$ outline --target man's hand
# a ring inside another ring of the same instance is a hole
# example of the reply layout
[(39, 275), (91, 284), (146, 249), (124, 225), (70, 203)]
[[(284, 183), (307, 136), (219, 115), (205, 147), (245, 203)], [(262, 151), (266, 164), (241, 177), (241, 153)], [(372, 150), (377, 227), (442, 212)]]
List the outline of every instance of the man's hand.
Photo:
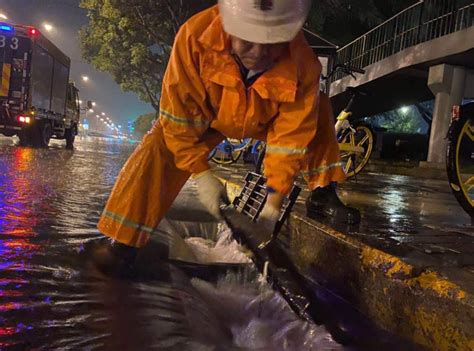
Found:
[(211, 170), (208, 170), (201, 173), (194, 175), (193, 178), (197, 183), (199, 200), (216, 219), (222, 219), (220, 208), (220, 204), (229, 204), (225, 189), (223, 185), (213, 174)]
[(270, 193), (267, 198), (267, 200), (263, 209), (259, 216), (258, 222), (262, 224), (269, 232), (273, 233), (275, 229), (275, 226), (280, 217), (281, 207), (283, 200), (283, 195), (276, 193)]

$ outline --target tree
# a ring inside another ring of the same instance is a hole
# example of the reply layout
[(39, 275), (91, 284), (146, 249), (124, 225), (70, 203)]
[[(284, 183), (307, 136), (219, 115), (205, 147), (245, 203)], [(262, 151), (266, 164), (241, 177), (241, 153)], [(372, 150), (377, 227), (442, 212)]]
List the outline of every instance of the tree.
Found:
[(400, 133), (410, 133), (429, 134), (431, 123), (431, 119), (433, 108), (433, 101), (431, 100), (393, 110), (367, 118), (370, 123), (374, 125), (386, 128), (389, 132)]
[(416, 0), (321, 0), (319, 1), (314, 1), (309, 15), (307, 24), (308, 28), (338, 45), (343, 46), (381, 23), (405, 8), (416, 2)]
[(185, 22), (191, 15), (211, 5), (215, 1), (155, 0), (81, 0), (80, 6), (86, 10), (89, 18), (89, 25), (83, 28), (80, 33), (81, 46), (83, 58), (101, 71), (109, 72), (123, 90), (137, 93), (141, 99), (150, 103), (158, 111), (162, 79), (174, 38), (181, 24)]
[(147, 113), (149, 114), (140, 115), (133, 123), (134, 130), (135, 134), (136, 134), (141, 137), (147, 133), (152, 127), (154, 123), (157, 116), (157, 114), (155, 113)]
[[(137, 93), (141, 99), (150, 103), (158, 111), (162, 79), (174, 38), (180, 26), (193, 14), (216, 3), (216, 0), (81, 0), (80, 6), (88, 11), (89, 24), (80, 31), (82, 54), (85, 60), (101, 71), (110, 73), (123, 90)], [(306, 26), (339, 45), (344, 44), (367, 31), (416, 0), (321, 0), (314, 1)]]

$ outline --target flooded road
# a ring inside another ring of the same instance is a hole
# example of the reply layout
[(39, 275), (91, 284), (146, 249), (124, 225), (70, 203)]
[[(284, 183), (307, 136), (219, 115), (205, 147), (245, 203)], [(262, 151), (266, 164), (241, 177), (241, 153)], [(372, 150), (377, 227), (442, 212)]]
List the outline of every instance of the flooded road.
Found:
[(118, 280), (105, 277), (90, 267), (85, 244), (100, 237), (95, 225), (118, 173), (135, 146), (128, 143), (95, 139), (79, 140), (74, 151), (65, 150), (62, 143), (53, 144), (49, 149), (35, 149), (16, 146), (11, 139), (0, 139), (0, 350), (46, 349), (171, 350), (338, 350), (343, 348), (333, 341), (325, 329), (299, 320), (280, 296), (258, 281), (258, 276), (250, 266), (245, 274), (228, 273), (216, 278), (212, 284), (186, 275), (181, 269), (167, 263), (152, 260), (147, 263), (147, 273), (132, 280)]

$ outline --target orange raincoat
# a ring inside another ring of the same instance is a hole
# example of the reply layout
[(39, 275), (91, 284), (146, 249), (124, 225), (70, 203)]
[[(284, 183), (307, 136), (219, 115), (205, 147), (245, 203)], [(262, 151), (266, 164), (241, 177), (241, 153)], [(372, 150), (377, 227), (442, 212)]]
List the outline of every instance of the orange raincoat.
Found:
[(266, 72), (248, 89), (244, 85), (238, 65), (231, 54), (230, 38), (223, 30), (217, 5), (198, 14), (182, 26), (176, 38), (163, 83), (159, 120), (127, 162), (120, 174), (98, 225), (100, 232), (124, 244), (140, 247), (144, 245), (172, 204), (177, 195), (191, 174), (202, 172), (210, 168), (207, 158), (211, 150), (226, 136), (232, 138), (251, 138), (266, 140), (265, 174), (268, 179), (268, 185), (280, 193), (288, 194), (297, 175), (302, 170), (311, 190), (345, 178), (339, 159), (339, 150), (335, 136), (333, 116), (327, 96), (319, 94), (319, 85), (321, 65), (301, 33), (289, 44), (289, 49), (276, 65)]

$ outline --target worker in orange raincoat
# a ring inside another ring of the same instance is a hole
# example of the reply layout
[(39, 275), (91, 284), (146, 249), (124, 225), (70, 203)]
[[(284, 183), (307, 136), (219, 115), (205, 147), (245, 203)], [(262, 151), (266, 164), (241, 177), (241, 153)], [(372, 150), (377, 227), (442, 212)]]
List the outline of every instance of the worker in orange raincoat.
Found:
[(196, 15), (183, 25), (177, 35), (163, 82), (159, 118), (125, 165), (120, 174), (98, 225), (99, 230), (114, 241), (103, 255), (103, 261), (121, 265), (133, 258), (138, 248), (145, 245), (190, 176), (196, 180), (200, 200), (214, 216), (220, 217), (219, 203), (225, 196), (224, 187), (214, 175), (207, 161), (209, 153), (224, 137), (237, 138), (253, 138), (267, 141), (265, 175), (268, 179), (269, 196), (260, 217), (263, 224), (270, 228), (276, 223), (284, 195), (289, 194), (298, 173), (302, 172), (312, 193), (307, 201), (308, 215), (331, 216), (340, 221), (354, 223), (359, 221), (359, 211), (344, 205), (337, 196), (334, 184), (346, 178), (340, 163), (332, 113), (328, 97), (319, 94), (321, 64), (305, 40), (301, 30), (311, 6), (311, 0), (219, 0), (219, 4)]

